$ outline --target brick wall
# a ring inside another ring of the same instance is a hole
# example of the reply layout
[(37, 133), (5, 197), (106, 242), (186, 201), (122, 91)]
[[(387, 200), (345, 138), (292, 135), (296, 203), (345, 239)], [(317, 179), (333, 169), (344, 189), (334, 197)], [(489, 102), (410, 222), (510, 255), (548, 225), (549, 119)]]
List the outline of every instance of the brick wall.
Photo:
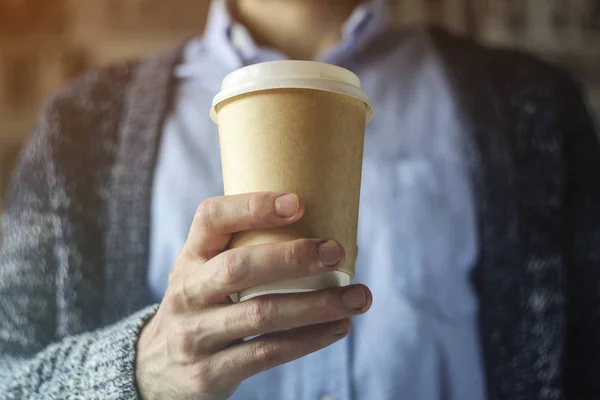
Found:
[[(165, 47), (202, 32), (210, 0), (1, 0), (0, 5), (0, 195), (5, 185), (15, 156), (22, 142), (32, 129), (40, 106), (48, 94), (74, 77), (94, 67), (141, 55)], [(408, 24), (426, 21), (440, 23), (457, 32), (474, 36), (487, 43), (495, 45), (520, 47), (555, 61), (567, 64), (587, 83), (592, 103), (600, 114), (600, 0), (391, 0), (398, 24)]]

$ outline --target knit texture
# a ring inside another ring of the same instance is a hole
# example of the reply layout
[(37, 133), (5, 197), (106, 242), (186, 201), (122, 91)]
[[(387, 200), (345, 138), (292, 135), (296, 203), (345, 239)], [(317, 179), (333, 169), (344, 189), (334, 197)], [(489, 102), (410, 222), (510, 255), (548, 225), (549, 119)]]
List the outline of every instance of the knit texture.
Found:
[(458, 101), (471, 124), (471, 164), (480, 225), (481, 255), (474, 276), (480, 303), (480, 321), (489, 399), (596, 399), (600, 397), (600, 214), (597, 206), (600, 202), (600, 146), (580, 89), (564, 72), (521, 53), (507, 50), (482, 51), (473, 43), (436, 32), (433, 37), (445, 59), (449, 76), (454, 85)]
[[(180, 53), (179, 48), (155, 56), (144, 62), (129, 63), (90, 74), (49, 99), (36, 130), (26, 146), (15, 176), (4, 218), (4, 234), (0, 259), (0, 398), (31, 399), (43, 398), (130, 399), (138, 397), (135, 385), (135, 348), (140, 329), (156, 308), (149, 305), (145, 281), (146, 241), (148, 225), (150, 162), (141, 151), (124, 154), (133, 140), (140, 147), (148, 125), (157, 130), (167, 102), (171, 71)], [(137, 168), (130, 168), (125, 164), (141, 162)], [(119, 157), (128, 159), (127, 163), (119, 163)], [(153, 149), (147, 149), (148, 157), (152, 157)]]
[[(162, 124), (172, 99), (172, 71), (181, 56), (180, 47), (139, 62), (133, 62), (103, 70), (84, 77), (49, 100), (39, 124), (23, 153), (7, 203), (0, 263), (0, 398), (36, 399), (41, 398), (138, 399), (135, 383), (135, 348), (140, 330), (157, 308), (149, 303), (147, 286), (150, 192)], [(480, 327), (489, 400), (558, 399), (598, 399), (600, 393), (600, 214), (596, 209), (600, 201), (600, 149), (578, 87), (563, 72), (517, 52), (490, 50), (434, 29), (426, 32), (439, 50), (469, 130), (465, 134), (478, 215), (481, 252), (474, 277), (480, 304)], [(391, 45), (390, 38), (381, 37), (376, 46)]]

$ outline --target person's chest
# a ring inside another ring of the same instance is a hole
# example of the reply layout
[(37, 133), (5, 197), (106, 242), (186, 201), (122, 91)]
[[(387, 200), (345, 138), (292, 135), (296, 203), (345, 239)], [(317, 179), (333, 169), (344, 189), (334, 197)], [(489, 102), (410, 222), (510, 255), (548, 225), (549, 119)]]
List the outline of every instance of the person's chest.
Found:
[[(477, 253), (474, 211), (469, 182), (462, 156), (462, 137), (464, 131), (438, 65), (415, 48), (397, 57), (412, 57), (412, 64), (389, 59), (376, 66), (359, 66), (355, 68), (374, 104), (376, 116), (366, 129), (358, 240), (359, 252), (355, 282), (369, 285), (375, 298), (371, 312), (354, 320), (352, 333), (348, 338), (322, 351), (260, 375), (244, 382), (233, 399), (317, 399), (326, 395), (339, 399), (365, 398), (384, 399), (397, 392), (412, 393), (411, 398), (438, 398), (445, 389), (438, 385), (441, 341), (455, 336), (460, 340), (471, 339), (473, 346), (462, 346), (474, 356), (466, 361), (467, 368), (479, 368), (475, 348), (477, 340), (473, 317), (476, 307), (476, 300), (469, 283), (469, 274)], [(165, 127), (154, 183), (152, 212), (153, 224), (149, 286), (157, 300), (166, 287), (170, 266), (183, 244), (197, 205), (204, 200), (223, 193), (217, 128), (207, 116), (211, 100), (219, 85), (201, 80), (181, 84), (176, 105)]]

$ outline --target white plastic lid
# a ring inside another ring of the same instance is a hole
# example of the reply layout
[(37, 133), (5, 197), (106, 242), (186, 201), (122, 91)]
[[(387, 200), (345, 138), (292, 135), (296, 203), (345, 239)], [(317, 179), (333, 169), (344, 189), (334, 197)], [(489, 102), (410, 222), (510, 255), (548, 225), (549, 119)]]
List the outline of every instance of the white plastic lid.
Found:
[(308, 61), (275, 61), (251, 65), (232, 72), (224, 78), (221, 91), (214, 98), (210, 114), (213, 121), (217, 123), (217, 115), (216, 108), (221, 102), (243, 94), (266, 90), (295, 88), (321, 90), (340, 94), (352, 97), (364, 102), (367, 108), (367, 121), (373, 117), (373, 110), (368, 95), (361, 88), (360, 79), (352, 72), (344, 68), (324, 63)]

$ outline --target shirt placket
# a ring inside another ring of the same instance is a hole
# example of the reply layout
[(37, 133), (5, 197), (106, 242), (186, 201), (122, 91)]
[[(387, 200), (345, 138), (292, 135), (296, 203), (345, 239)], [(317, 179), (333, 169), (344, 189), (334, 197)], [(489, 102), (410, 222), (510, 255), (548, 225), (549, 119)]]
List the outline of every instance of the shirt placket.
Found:
[(325, 349), (315, 353), (305, 365), (303, 386), (305, 395), (301, 400), (352, 400), (350, 373), (350, 350), (351, 341), (347, 338)]
[[(302, 394), (292, 397), (301, 400), (353, 400), (351, 373), (352, 353), (352, 338), (348, 337), (323, 350), (312, 355), (309, 360), (304, 360), (302, 371), (298, 370), (294, 373), (297, 387), (303, 387)], [(241, 25), (233, 23), (228, 27), (228, 34), (229, 44), (236, 54), (241, 65), (249, 65), (261, 62), (275, 61), (288, 59), (285, 55), (279, 52), (257, 46), (247, 29)], [(342, 43), (323, 57), (320, 61), (340, 65), (356, 56), (357, 47), (363, 39), (361, 32), (371, 17), (370, 8), (364, 7), (357, 11), (344, 30), (344, 39)]]

